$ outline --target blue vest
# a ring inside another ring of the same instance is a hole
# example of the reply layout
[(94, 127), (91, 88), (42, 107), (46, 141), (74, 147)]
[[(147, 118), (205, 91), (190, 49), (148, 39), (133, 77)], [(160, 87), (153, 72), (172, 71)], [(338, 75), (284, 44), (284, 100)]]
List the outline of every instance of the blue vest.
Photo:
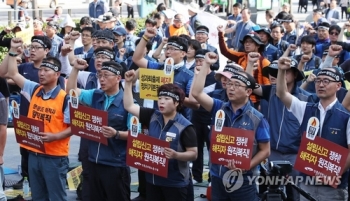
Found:
[[(284, 154), (297, 154), (298, 152), (301, 140), (302, 134), (300, 131), (300, 125), (296, 117), (290, 112), (287, 109), (280, 99), (276, 96), (276, 87), (274, 84), (271, 88), (269, 101), (268, 104), (268, 112), (266, 117), (270, 125), (270, 141), (271, 149), (278, 151)], [(295, 97), (302, 101), (308, 101), (311, 94), (300, 88), (295, 86), (293, 93)]]
[[(247, 130), (251, 130), (255, 133), (260, 123), (263, 118), (263, 115), (258, 111), (248, 102), (245, 107), (241, 114), (236, 119), (232, 120), (233, 113), (231, 109), (230, 108), (230, 102), (225, 102), (222, 107), (221, 109), (224, 111), (225, 115), (224, 127), (229, 127)], [(222, 165), (214, 164), (212, 164), (210, 170), (211, 175), (221, 178), (223, 177), (223, 176), (229, 169)], [(251, 176), (257, 171), (257, 167), (254, 167), (254, 168), (250, 170), (243, 176), (244, 180), (248, 180), (247, 176), (249, 175)], [(258, 145), (256, 140), (254, 140), (253, 151), (252, 158), (258, 151)], [(211, 119), (214, 123), (215, 118)], [(213, 126), (215, 124), (213, 123), (212, 123)]]
[[(321, 63), (322, 63), (322, 59), (319, 57), (317, 57), (314, 53), (311, 58), (308, 62), (306, 62), (303, 68), (303, 71), (308, 71), (316, 69), (318, 69)], [(302, 55), (296, 55), (292, 57), (298, 61), (298, 64), (301, 60)]]
[(226, 89), (217, 89), (207, 95), (211, 96), (210, 97), (221, 100), (222, 101), (226, 102), (228, 101), (228, 97), (226, 91)]
[(97, 89), (98, 85), (98, 80), (96, 74), (97, 73), (90, 73), (87, 79), (85, 88), (86, 90), (93, 89)]
[(277, 48), (269, 43), (265, 46), (265, 48), (263, 54), (265, 58), (272, 62), (273, 61), (277, 60), (278, 58), (277, 56), (278, 50)]
[[(99, 143), (94, 141), (89, 141), (89, 161), (97, 164), (101, 164), (116, 167), (126, 167), (126, 153), (127, 141), (113, 138), (108, 138), (108, 146)], [(112, 127), (118, 131), (128, 131), (127, 122), (128, 112), (124, 109), (123, 102), (123, 90), (120, 90), (111, 104), (108, 109), (108, 126)], [(92, 103), (91, 107), (100, 110), (104, 110), (104, 102), (106, 98), (105, 93), (101, 90), (95, 90), (92, 99)]]
[[(233, 31), (232, 33), (226, 34), (227, 38), (227, 42), (226, 40), (227, 45), (229, 48), (233, 48), (232, 43), (233, 43), (232, 41), (234, 37), (234, 36), (235, 35)], [(239, 14), (236, 16), (232, 15), (228, 16), (227, 20), (233, 20), (237, 22), (241, 20), (242, 18), (241, 14)], [(234, 26), (235, 25), (231, 24), (226, 27), (229, 28), (230, 28)]]
[(60, 53), (61, 48), (63, 43), (63, 39), (59, 37), (59, 36), (55, 34), (52, 40), (51, 39), (52, 45), (52, 46), (49, 53), (50, 53), (51, 56), (54, 57), (58, 58)]
[[(170, 132), (176, 134), (176, 137), (171, 140), (170, 144), (170, 148), (178, 152), (184, 152), (186, 147), (182, 147), (180, 143), (180, 137), (184, 129), (193, 124), (186, 119), (186, 118), (179, 113), (176, 114), (174, 120), (170, 120), (164, 127), (164, 122), (162, 114), (157, 110), (153, 114), (149, 126), (149, 136), (166, 141), (166, 133)], [(152, 174), (146, 172), (146, 178), (147, 182), (156, 185), (170, 187), (184, 187), (188, 185), (189, 181), (189, 167), (188, 162), (170, 159), (168, 165), (168, 177), (166, 178), (162, 177)]]
[(282, 36), (282, 40), (284, 40), (288, 42), (290, 44), (296, 44), (296, 40), (297, 38), (296, 34), (296, 30), (293, 30), (293, 31), (289, 33), (285, 33), (283, 37)]
[(93, 18), (98, 18), (99, 16), (104, 14), (105, 12), (104, 2), (102, 1), (98, 1), (96, 6), (96, 10), (95, 7), (94, 1), (93, 3), (92, 1), (89, 5), (89, 16)]
[(239, 41), (243, 40), (244, 36), (245, 36), (250, 33), (255, 25), (252, 21), (248, 21), (247, 23), (243, 23), (243, 21), (239, 22), (238, 22), (236, 26), (236, 30), (234, 39), (232, 40), (233, 44), (232, 45), (234, 49), (238, 51), (240, 50), (244, 50), (243, 44)]
[[(322, 132), (318, 131), (318, 136), (322, 136), (321, 137), (339, 145), (347, 149), (348, 149), (347, 138), (346, 129), (347, 131), (347, 123), (350, 117), (349, 113), (342, 105), (338, 100), (333, 107), (327, 112), (324, 120), (322, 128)], [(302, 133), (306, 132), (307, 125), (310, 118), (315, 116), (320, 120), (320, 112), (318, 108), (318, 103), (308, 103), (305, 109), (305, 112), (302, 124), (300, 128)], [(346, 170), (341, 177), (341, 184), (337, 187), (343, 189), (347, 187), (349, 170)], [(330, 133), (335, 130), (339, 131), (336, 134)], [(302, 172), (301, 175), (306, 176)], [(342, 157), (347, 157), (346, 155)]]
[(288, 48), (289, 44), (287, 41), (281, 39), (277, 44), (274, 44), (272, 43), (273, 46), (277, 48), (277, 58), (281, 57), (283, 55), (287, 48)]

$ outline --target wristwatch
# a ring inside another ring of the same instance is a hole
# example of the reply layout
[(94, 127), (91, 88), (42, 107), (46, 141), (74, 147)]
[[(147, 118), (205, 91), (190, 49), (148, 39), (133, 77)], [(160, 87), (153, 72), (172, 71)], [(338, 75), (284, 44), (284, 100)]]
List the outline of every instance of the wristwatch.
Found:
[(18, 53), (15, 53), (9, 52), (9, 56), (13, 57), (17, 57), (18, 55)]
[(120, 134), (118, 130), (117, 129), (115, 139), (119, 139), (120, 138)]

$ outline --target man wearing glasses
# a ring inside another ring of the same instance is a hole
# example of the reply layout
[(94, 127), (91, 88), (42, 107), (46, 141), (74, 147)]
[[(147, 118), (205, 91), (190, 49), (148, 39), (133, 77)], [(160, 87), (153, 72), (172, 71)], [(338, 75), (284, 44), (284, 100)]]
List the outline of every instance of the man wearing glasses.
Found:
[[(102, 134), (108, 139), (108, 146), (97, 142), (89, 141), (88, 146), (88, 162), (89, 172), (90, 200), (119, 200), (130, 201), (130, 184), (131, 180), (130, 173), (130, 169), (126, 164), (126, 140), (128, 136), (128, 131), (127, 123), (128, 113), (123, 106), (123, 100), (124, 92), (121, 90), (120, 85), (124, 71), (123, 67), (118, 63), (111, 61), (103, 62), (96, 75), (100, 84), (98, 89), (85, 90), (77, 88), (78, 71), (86, 68), (87, 62), (81, 58), (74, 61), (74, 69), (68, 79), (69, 89), (73, 89), (77, 91), (79, 98), (79, 102), (95, 109), (104, 110), (108, 112), (108, 126), (102, 126)], [(98, 54), (97, 56), (102, 56), (102, 54)]]
[[(18, 73), (28, 80), (39, 83), (39, 74), (38, 76), (39, 69), (43, 61), (46, 57), (51, 48), (51, 43), (50, 39), (46, 36), (33, 36), (31, 40), (31, 45), (27, 48), (29, 52), (29, 58), (31, 62), (20, 64), (18, 67)], [(28, 152), (25, 148), (20, 148), (21, 157), (21, 174), (23, 178), (16, 184), (12, 187), (16, 189), (21, 189), (23, 180), (24, 177), (28, 177)], [(28, 112), (29, 105), (29, 101), (28, 101), (21, 92), (20, 114), (26, 116)], [(4, 76), (7, 72), (8, 60), (8, 56), (6, 56), (0, 66), (0, 76)], [(58, 79), (58, 83), (63, 90), (65, 87), (64, 83), (65, 83), (64, 79), (61, 75)], [(16, 86), (16, 84), (10, 79), (7, 84)], [(22, 91), (18, 86), (17, 89), (18, 91)]]
[[(302, 133), (306, 132), (308, 122), (311, 118), (315, 118), (319, 119), (319, 129), (316, 135), (330, 141), (350, 150), (350, 114), (342, 105), (338, 100), (336, 96), (337, 91), (341, 88), (341, 84), (340, 79), (341, 75), (337, 69), (332, 67), (323, 68), (317, 75), (315, 81), (316, 93), (320, 101), (316, 103), (309, 103), (298, 99), (287, 91), (285, 78), (286, 72), (291, 66), (291, 58), (281, 57), (278, 62), (278, 71), (276, 89), (277, 95), (286, 107), (296, 118), (301, 126)], [(300, 183), (300, 187), (307, 192), (317, 200), (321, 201), (336, 200), (348, 200), (347, 186), (349, 169), (350, 165), (349, 154), (346, 158), (346, 164), (344, 168), (345, 172), (341, 175), (340, 184), (335, 188), (328, 185), (315, 185), (309, 184), (307, 185), (303, 182)], [(335, 56), (337, 52), (328, 52), (330, 56)], [(310, 177), (305, 175), (306, 179), (303, 181), (315, 181), (306, 177)], [(332, 130), (337, 130), (337, 135), (332, 134)], [(308, 200), (302, 196), (299, 200), (303, 201)], [(321, 179), (316, 181), (318, 183), (325, 181)]]
[[(210, 52), (205, 55), (205, 59), (199, 72), (195, 74), (192, 89), (192, 95), (205, 110), (211, 113), (212, 119), (212, 125), (214, 125), (214, 121), (217, 111), (223, 110), (224, 114), (224, 127), (230, 127), (254, 131), (254, 151), (250, 164), (250, 168), (247, 170), (238, 169), (234, 164), (234, 160), (229, 160), (227, 165), (212, 164), (210, 168), (212, 192), (212, 200), (244, 200), (255, 201), (259, 200), (255, 182), (249, 183), (248, 181), (248, 177), (257, 174), (257, 166), (270, 155), (270, 145), (269, 124), (260, 112), (255, 109), (249, 101), (249, 97), (258, 86), (253, 76), (245, 72), (241, 72), (233, 73), (226, 85), (226, 90), (229, 100), (226, 102), (211, 97), (203, 91), (205, 83), (205, 78), (210, 65), (216, 62), (218, 56), (214, 53)], [(243, 180), (240, 188), (230, 191), (228, 187), (224, 184), (227, 180), (226, 173), (231, 170), (238, 171), (242, 171)]]
[[(322, 58), (324, 51), (329, 48), (330, 44), (331, 45), (341, 44), (337, 41), (338, 39), (340, 32), (341, 34), (341, 30), (340, 26), (336, 25), (331, 25), (328, 32), (329, 34), (329, 41), (326, 43), (321, 44), (317, 44), (315, 48), (315, 55)], [(345, 61), (349, 59), (350, 59), (350, 54), (348, 51), (347, 52), (343, 46), (343, 49), (339, 55), (337, 55), (339, 59), (338, 63), (336, 64), (340, 65)]]

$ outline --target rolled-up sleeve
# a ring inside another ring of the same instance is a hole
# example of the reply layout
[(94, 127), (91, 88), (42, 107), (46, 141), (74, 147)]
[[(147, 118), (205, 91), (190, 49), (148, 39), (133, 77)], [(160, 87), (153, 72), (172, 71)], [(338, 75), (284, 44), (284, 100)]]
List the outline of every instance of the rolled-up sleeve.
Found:
[(260, 122), (256, 131), (256, 135), (255, 137), (257, 142), (260, 143), (269, 142), (270, 140), (270, 128), (268, 123), (266, 119), (264, 117)]

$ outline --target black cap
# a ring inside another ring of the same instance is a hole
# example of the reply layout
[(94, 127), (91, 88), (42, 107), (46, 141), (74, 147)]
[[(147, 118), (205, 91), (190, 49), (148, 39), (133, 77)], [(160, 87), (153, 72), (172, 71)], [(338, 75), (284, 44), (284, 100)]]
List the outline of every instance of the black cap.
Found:
[(204, 49), (200, 49), (196, 51), (195, 54), (195, 58), (203, 58), (204, 60), (206, 53), (210, 52), (211, 51)]
[(209, 28), (207, 26), (201, 25), (196, 28), (196, 32), (200, 30), (205, 30), (208, 34), (209, 32)]
[[(262, 72), (263, 76), (268, 77), (270, 75), (276, 78), (277, 78), (278, 70), (278, 60), (274, 60), (276, 61), (271, 62), (269, 66), (264, 68), (263, 68)], [(299, 81), (303, 80), (305, 76), (304, 75), (298, 68), (298, 61), (293, 58), (291, 58), (291, 69), (297, 72), (297, 76), (295, 80), (295, 81)]]
[(261, 28), (255, 31), (256, 33), (263, 32), (267, 34), (267, 35), (271, 37), (271, 30), (267, 27), (263, 28), (262, 26)]
[(253, 76), (252, 76), (249, 74), (245, 72), (240, 72), (242, 73), (234, 73), (231, 78), (232, 79), (236, 79), (241, 81), (247, 85), (247, 88), (256, 89), (260, 87), (260, 86), (256, 81)]
[(244, 44), (244, 42), (247, 38), (251, 38), (254, 42), (260, 46), (264, 46), (264, 44), (260, 39), (260, 38), (257, 34), (253, 34), (252, 33), (245, 35), (243, 39), (239, 41), (243, 44)]
[(54, 27), (57, 31), (59, 28), (59, 24), (58, 23), (54, 21), (51, 21), (47, 23), (47, 27), (48, 26)]

